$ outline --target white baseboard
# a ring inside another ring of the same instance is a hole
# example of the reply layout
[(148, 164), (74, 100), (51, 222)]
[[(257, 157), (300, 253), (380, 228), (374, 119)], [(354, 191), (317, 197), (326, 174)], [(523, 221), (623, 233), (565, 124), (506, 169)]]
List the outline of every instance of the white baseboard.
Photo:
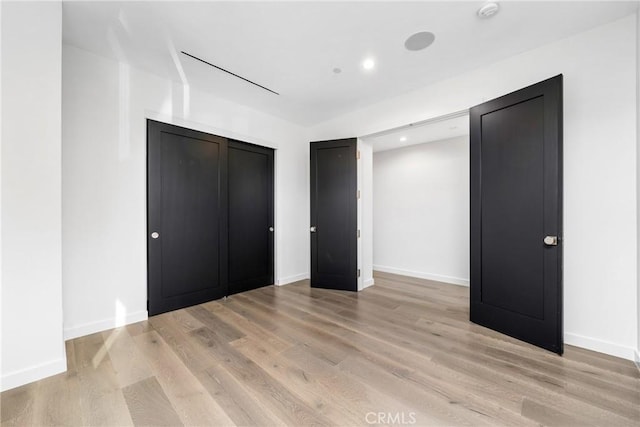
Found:
[(635, 364), (639, 371), (640, 369), (640, 350), (635, 350), (634, 353), (635, 358), (634, 359)]
[(442, 282), (465, 286), (469, 286), (469, 279), (460, 278), (456, 277), (437, 274), (400, 269), (397, 268), (379, 265), (374, 265), (373, 269), (377, 271), (400, 275)]
[(148, 312), (145, 310), (132, 313), (126, 315), (124, 319), (119, 321), (115, 318), (111, 318), (87, 323), (80, 325), (67, 328), (64, 329), (64, 339), (67, 340), (76, 338), (126, 325), (146, 320), (148, 319)]
[(0, 391), (4, 391), (18, 387), (50, 376), (65, 372), (67, 368), (66, 357), (48, 362), (24, 369), (3, 375), (0, 381)]
[(369, 287), (374, 285), (375, 283), (374, 279), (372, 278), (368, 279), (365, 279), (363, 282), (363, 289), (365, 289)]
[(308, 279), (309, 277), (309, 273), (301, 273), (301, 274), (285, 277), (278, 280), (276, 284), (277, 286), (281, 286), (297, 282), (303, 280)]
[(635, 349), (618, 344), (576, 334), (565, 332), (564, 335), (564, 340), (565, 344), (573, 345), (579, 347), (618, 357), (633, 361), (637, 357)]

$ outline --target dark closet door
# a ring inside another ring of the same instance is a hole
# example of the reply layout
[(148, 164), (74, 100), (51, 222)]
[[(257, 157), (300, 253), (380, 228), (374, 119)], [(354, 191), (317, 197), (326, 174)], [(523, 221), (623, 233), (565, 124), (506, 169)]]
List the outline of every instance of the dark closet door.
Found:
[(314, 142), (310, 143), (311, 176), (311, 287), (357, 291), (357, 179), (356, 138), (331, 141)]
[(471, 242), (471, 296), (470, 319), (474, 322), (560, 354), (563, 352), (562, 307), (562, 75), (542, 82), (472, 108), (470, 112)]
[(157, 314), (223, 297), (227, 294), (227, 141), (223, 138), (163, 123), (148, 120), (148, 309), (150, 315)]
[(229, 214), (229, 295), (272, 284), (274, 280), (274, 153), (272, 149), (235, 141), (229, 141), (228, 164)]

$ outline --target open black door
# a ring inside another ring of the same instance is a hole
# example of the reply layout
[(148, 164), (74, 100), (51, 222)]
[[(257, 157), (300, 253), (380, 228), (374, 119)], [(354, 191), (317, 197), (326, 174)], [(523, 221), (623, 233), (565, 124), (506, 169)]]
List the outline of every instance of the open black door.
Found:
[(310, 143), (311, 177), (311, 287), (357, 291), (357, 142), (355, 138), (330, 141), (314, 142)]
[(159, 122), (148, 120), (148, 312), (153, 315), (223, 297), (227, 294), (227, 139)]
[(273, 284), (274, 280), (274, 150), (256, 145), (230, 140), (228, 154), (229, 246), (229, 295)]
[(471, 321), (560, 354), (563, 352), (562, 304), (562, 75), (550, 79), (472, 108), (470, 114), (471, 295), (470, 317)]

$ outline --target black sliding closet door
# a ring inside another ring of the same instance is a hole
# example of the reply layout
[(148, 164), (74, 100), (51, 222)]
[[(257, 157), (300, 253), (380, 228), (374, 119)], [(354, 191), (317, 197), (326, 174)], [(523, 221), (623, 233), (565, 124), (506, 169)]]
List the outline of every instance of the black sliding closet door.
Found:
[(274, 280), (274, 150), (168, 124), (147, 120), (148, 148), (147, 182), (148, 202), (148, 315), (153, 315), (217, 299), (232, 294), (272, 284)]
[(274, 150), (238, 141), (229, 141), (228, 162), (229, 214), (229, 295), (273, 284), (274, 276)]
[(227, 294), (227, 139), (159, 122), (148, 120), (148, 312), (152, 315), (220, 298)]

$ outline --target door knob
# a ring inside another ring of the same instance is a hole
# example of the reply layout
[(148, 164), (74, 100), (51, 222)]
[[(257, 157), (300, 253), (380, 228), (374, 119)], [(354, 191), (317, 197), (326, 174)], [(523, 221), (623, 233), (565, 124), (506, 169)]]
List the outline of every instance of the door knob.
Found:
[(270, 226), (269, 229), (270, 232), (274, 232), (274, 227), (272, 226)]
[(316, 226), (311, 226), (310, 228), (310, 232), (315, 233), (316, 231)]
[(548, 246), (557, 246), (558, 242), (558, 240), (557, 236), (546, 236), (544, 239), (544, 244)]
[(153, 239), (157, 239), (159, 237), (159, 233), (157, 232), (153, 232), (152, 231), (151, 236)]

